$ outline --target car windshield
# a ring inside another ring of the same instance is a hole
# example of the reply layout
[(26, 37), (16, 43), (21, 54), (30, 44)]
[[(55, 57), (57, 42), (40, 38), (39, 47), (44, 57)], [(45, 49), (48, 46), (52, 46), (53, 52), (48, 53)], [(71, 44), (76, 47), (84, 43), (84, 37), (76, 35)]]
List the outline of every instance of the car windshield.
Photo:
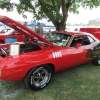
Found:
[(71, 35), (67, 34), (59, 33), (53, 32), (49, 32), (51, 33), (46, 33), (45, 38), (54, 44), (60, 46), (67, 46), (68, 43), (71, 37)]

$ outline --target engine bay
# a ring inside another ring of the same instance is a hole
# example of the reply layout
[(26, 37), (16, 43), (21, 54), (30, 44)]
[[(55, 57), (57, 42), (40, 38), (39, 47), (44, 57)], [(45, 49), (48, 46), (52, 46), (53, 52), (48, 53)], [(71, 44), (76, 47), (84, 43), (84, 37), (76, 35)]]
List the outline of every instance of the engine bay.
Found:
[[(20, 51), (19, 52), (20, 54), (33, 51), (41, 50), (41, 47), (39, 45), (35, 44), (19, 44), (20, 46), (20, 50), (19, 48)], [(0, 56), (4, 58), (4, 57), (9, 56), (9, 52), (10, 48), (1, 48), (0, 51)]]

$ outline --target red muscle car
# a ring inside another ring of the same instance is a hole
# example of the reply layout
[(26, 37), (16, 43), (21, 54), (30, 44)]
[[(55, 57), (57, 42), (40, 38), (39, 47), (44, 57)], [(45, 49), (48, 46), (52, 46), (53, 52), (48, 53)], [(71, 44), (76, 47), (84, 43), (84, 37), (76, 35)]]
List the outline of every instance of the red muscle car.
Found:
[(45, 37), (43, 37), (34, 32), (25, 26), (24, 26), (17, 22), (5, 16), (0, 16), (0, 21), (5, 24), (17, 31), (17, 32), (21, 33), (29, 38), (30, 38), (30, 42), (22, 44), (15, 43), (9, 44), (4, 44), (0, 45), (0, 79), (3, 80), (17, 81), (24, 80), (26, 86), (33, 90), (39, 90), (47, 86), (49, 83), (53, 75), (53, 73), (63, 70), (82, 64), (90, 61), (94, 64), (96, 65), (100, 65), (100, 44), (99, 40), (92, 35), (88, 33), (80, 32), (72, 32), (60, 31), (56, 31), (45, 34)]

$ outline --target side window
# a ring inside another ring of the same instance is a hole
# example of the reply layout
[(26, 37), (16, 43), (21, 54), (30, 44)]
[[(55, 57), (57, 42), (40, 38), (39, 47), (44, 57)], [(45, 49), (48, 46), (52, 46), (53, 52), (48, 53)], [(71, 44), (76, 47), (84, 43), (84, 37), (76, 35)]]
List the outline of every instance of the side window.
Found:
[(96, 41), (91, 37), (89, 35), (88, 38), (90, 42), (90, 44)]
[(96, 41), (92, 38), (92, 37), (88, 35), (88, 37), (87, 35), (84, 39), (84, 45), (88, 45)]
[(84, 41), (82, 37), (83, 36), (75, 36), (73, 39), (71, 44), (70, 47), (75, 47), (77, 43), (80, 43), (83, 47), (84, 43), (83, 41)]
[(86, 35), (76, 35), (73, 39), (71, 44), (70, 47), (75, 47), (77, 43), (79, 43), (83, 46), (88, 45), (96, 41), (90, 36)]

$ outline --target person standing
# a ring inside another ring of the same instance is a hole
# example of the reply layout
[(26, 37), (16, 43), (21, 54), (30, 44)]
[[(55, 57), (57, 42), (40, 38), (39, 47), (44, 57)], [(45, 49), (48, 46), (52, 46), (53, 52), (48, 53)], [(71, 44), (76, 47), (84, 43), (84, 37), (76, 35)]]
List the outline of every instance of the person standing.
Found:
[(40, 23), (37, 23), (37, 25), (36, 32), (40, 35), (44, 34), (43, 33), (43, 29), (40, 25)]
[[(29, 38), (28, 37), (24, 35), (24, 40), (25, 42), (29, 41)], [(24, 22), (23, 25), (27, 27), (27, 22)]]
[(31, 28), (32, 31), (36, 32), (36, 28), (37, 27), (33, 26)]
[(27, 22), (24, 22), (23, 25), (26, 26), (27, 26)]

